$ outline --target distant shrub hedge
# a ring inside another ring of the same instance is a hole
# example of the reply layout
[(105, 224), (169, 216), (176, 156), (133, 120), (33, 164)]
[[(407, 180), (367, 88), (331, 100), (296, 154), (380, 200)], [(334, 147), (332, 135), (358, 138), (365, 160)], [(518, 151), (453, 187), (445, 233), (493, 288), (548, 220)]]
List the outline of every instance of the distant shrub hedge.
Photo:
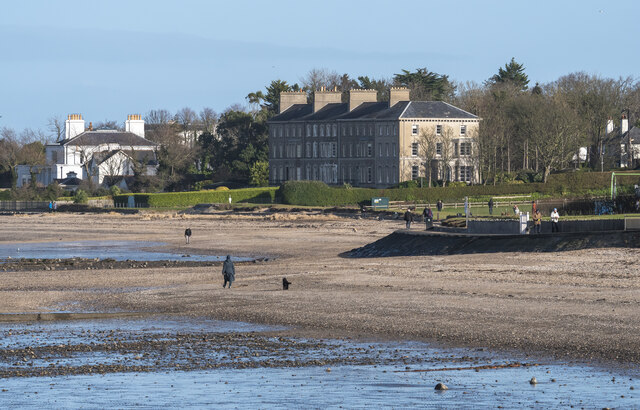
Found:
[[(339, 206), (369, 203), (372, 197), (386, 197), (393, 201), (415, 201), (425, 203), (434, 203), (439, 199), (443, 201), (461, 201), (466, 195), (480, 201), (495, 196), (521, 195), (532, 194), (534, 199), (540, 197), (581, 197), (590, 194), (606, 195), (609, 191), (611, 173), (579, 172), (550, 175), (548, 183), (530, 183), (494, 185), (480, 185), (462, 186), (456, 185), (444, 187), (420, 188), (415, 187), (405, 188), (375, 189), (362, 188), (340, 187), (333, 188), (320, 181), (287, 181), (278, 189), (278, 196), (284, 204), (316, 206)], [(617, 176), (618, 186), (640, 183), (640, 177), (626, 176)]]
[(202, 203), (227, 203), (230, 195), (233, 202), (258, 203), (270, 203), (274, 202), (277, 187), (266, 187), (264, 188), (251, 188), (234, 190), (218, 191), (211, 190), (191, 192), (160, 193), (140, 194), (132, 194), (118, 195), (113, 198), (116, 206), (127, 207), (129, 196), (134, 196), (137, 206), (146, 207), (182, 207), (191, 206)]

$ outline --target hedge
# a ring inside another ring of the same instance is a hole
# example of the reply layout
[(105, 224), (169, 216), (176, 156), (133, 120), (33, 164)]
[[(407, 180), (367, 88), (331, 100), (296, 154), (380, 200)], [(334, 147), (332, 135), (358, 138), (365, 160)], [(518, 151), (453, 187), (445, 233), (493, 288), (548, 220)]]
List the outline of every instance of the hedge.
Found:
[(134, 196), (136, 205), (140, 207), (184, 207), (191, 206), (202, 203), (227, 203), (230, 195), (233, 202), (258, 203), (273, 203), (275, 199), (276, 187), (266, 187), (264, 188), (251, 188), (234, 190), (218, 191), (211, 190), (188, 192), (137, 194), (125, 194), (114, 196), (114, 202), (117, 207), (126, 207), (128, 203), (128, 196)]
[[(315, 206), (338, 206), (362, 204), (368, 204), (373, 197), (386, 197), (393, 201), (415, 201), (425, 203), (434, 203), (439, 199), (443, 201), (453, 201), (462, 200), (466, 196), (472, 197), (476, 200), (488, 199), (493, 196), (521, 195), (532, 194), (534, 199), (542, 197), (583, 197), (591, 194), (608, 195), (611, 177), (611, 173), (574, 172), (570, 173), (551, 175), (547, 183), (528, 183), (496, 185), (478, 185), (455, 187), (412, 188), (375, 189), (361, 188), (333, 188), (320, 181), (287, 181), (278, 189), (278, 195), (284, 204)], [(640, 177), (624, 176), (618, 178), (618, 186), (636, 184), (640, 182)]]

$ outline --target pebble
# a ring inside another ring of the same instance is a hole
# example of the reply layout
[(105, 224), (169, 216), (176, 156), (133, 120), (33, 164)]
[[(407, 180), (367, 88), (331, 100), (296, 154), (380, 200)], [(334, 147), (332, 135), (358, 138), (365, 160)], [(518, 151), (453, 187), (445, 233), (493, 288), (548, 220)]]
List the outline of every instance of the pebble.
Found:
[(538, 383), (536, 378), (534, 377), (532, 377), (529, 382), (532, 385), (536, 385)]
[(448, 390), (448, 387), (443, 383), (439, 383), (435, 386), (435, 390)]

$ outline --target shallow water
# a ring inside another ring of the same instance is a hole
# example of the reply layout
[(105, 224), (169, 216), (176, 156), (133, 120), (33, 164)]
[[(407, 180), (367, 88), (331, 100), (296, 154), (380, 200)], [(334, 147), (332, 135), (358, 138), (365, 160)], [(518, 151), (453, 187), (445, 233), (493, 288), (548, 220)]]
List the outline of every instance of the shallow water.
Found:
[[(597, 408), (608, 407), (639, 408), (640, 399), (634, 388), (640, 388), (640, 371), (602, 369), (582, 364), (542, 361), (479, 349), (444, 349), (417, 342), (385, 342), (367, 343), (348, 340), (314, 340), (277, 337), (270, 334), (262, 336), (260, 332), (279, 329), (242, 323), (179, 318), (155, 319), (148, 320), (107, 320), (0, 325), (0, 349), (18, 349), (29, 345), (36, 350), (40, 346), (101, 344), (116, 341), (126, 346), (127, 341), (167, 339), (170, 347), (188, 334), (195, 337), (180, 345), (176, 351), (168, 350), (161, 354), (174, 357), (176, 363), (211, 360), (222, 367), (182, 371), (162, 369), (148, 372), (67, 375), (52, 377), (12, 377), (0, 379), (0, 406), (35, 408), (68, 407), (170, 407), (315, 408), (414, 407), (459, 408), (493, 407), (520, 408), (576, 407)], [(88, 363), (133, 362), (142, 364), (158, 360), (158, 356), (146, 358), (127, 346), (122, 352), (73, 352), (58, 358), (57, 366), (80, 366)], [(193, 340), (212, 338), (215, 334), (234, 335), (235, 344), (208, 351), (198, 349)], [(25, 364), (0, 362), (0, 369), (47, 365), (51, 358), (40, 357)], [(483, 365), (497, 365), (519, 362), (536, 366), (474, 370)], [(450, 390), (440, 392), (433, 389), (438, 382), (446, 383)], [(319, 358), (334, 361), (329, 365), (310, 365)], [(529, 384), (531, 377), (537, 377), (538, 385)], [(473, 368), (468, 370), (445, 370), (469, 367)], [(284, 357), (291, 361), (279, 362)]]
[[(118, 261), (132, 260), (141, 261), (223, 261), (227, 256), (188, 254), (156, 251), (151, 249), (167, 245), (159, 242), (129, 241), (85, 241), (59, 242), (4, 244), (0, 244), (0, 262), (6, 262), (8, 258), (16, 259), (20, 258), (27, 259), (35, 258), (44, 259), (52, 259), (83, 258), (92, 259), (96, 258), (103, 259), (112, 259)], [(233, 261), (248, 261), (252, 258), (232, 257)]]

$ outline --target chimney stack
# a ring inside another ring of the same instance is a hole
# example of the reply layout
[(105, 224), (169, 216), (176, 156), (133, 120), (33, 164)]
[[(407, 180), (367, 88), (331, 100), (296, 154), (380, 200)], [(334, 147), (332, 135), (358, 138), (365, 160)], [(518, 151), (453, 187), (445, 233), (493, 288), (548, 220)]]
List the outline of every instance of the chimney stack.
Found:
[(140, 114), (132, 114), (127, 116), (127, 119), (125, 123), (125, 131), (130, 132), (139, 136), (143, 138), (145, 137), (144, 122)]
[(614, 123), (611, 117), (609, 117), (607, 121), (606, 128), (606, 134), (613, 132), (614, 127)]
[(336, 89), (335, 87), (333, 91), (329, 91), (324, 87), (322, 87), (321, 90), (316, 90), (314, 94), (313, 103), (313, 113), (317, 112), (328, 104), (333, 103), (342, 103), (341, 99), (342, 93)]
[(374, 89), (353, 89), (349, 91), (349, 112), (352, 111), (363, 103), (368, 102), (377, 102), (377, 91)]
[(71, 139), (85, 131), (85, 123), (83, 119), (81, 114), (69, 114), (67, 119), (65, 122), (65, 140)]
[(298, 104), (307, 104), (307, 94), (303, 91), (284, 91), (280, 93), (279, 102), (279, 109), (278, 114), (282, 113), (293, 105)]
[(397, 103), (403, 101), (410, 101), (410, 89), (403, 87), (393, 87), (389, 89), (389, 108), (393, 107)]
[(621, 135), (627, 132), (629, 128), (627, 114), (625, 113), (622, 114), (621, 123)]

